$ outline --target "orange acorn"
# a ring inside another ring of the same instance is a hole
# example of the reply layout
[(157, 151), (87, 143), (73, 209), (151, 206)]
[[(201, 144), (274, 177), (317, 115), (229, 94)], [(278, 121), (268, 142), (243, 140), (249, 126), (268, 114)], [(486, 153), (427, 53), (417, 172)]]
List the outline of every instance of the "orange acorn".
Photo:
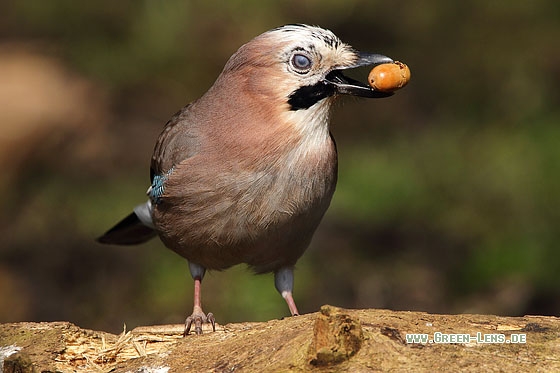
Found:
[(368, 76), (368, 82), (370, 86), (376, 90), (386, 92), (394, 91), (403, 87), (407, 84), (411, 76), (410, 70), (406, 64), (395, 60), (394, 63), (388, 63), (375, 66), (370, 72)]

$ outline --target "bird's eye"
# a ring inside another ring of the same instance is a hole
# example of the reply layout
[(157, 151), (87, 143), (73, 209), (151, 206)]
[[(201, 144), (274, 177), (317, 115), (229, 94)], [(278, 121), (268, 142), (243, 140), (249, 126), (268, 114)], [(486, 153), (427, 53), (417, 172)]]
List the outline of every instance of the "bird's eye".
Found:
[(291, 59), (291, 64), (298, 73), (306, 73), (310, 70), (312, 63), (310, 59), (306, 56), (302, 54), (294, 54)]

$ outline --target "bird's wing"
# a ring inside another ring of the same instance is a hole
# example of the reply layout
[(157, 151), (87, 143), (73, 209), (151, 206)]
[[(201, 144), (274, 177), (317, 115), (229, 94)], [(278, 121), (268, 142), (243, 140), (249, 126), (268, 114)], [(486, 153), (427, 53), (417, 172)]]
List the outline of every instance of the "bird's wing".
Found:
[(185, 159), (189, 158), (196, 154), (200, 147), (200, 138), (198, 128), (196, 121), (191, 114), (191, 105), (187, 105), (175, 114), (166, 124), (156, 143), (151, 161), (150, 175), (153, 188), (159, 186), (157, 178), (161, 179), (172, 171), (173, 167)]
[(152, 219), (152, 204), (158, 204), (164, 193), (167, 179), (171, 174), (175, 165), (197, 153), (199, 148), (199, 140), (197, 122), (192, 116), (191, 105), (187, 105), (174, 115), (166, 124), (156, 143), (150, 166), (151, 185), (148, 191), (149, 201), (136, 207), (133, 212), (118, 223), (97, 240), (102, 243), (124, 245), (134, 245), (147, 241), (157, 235)]

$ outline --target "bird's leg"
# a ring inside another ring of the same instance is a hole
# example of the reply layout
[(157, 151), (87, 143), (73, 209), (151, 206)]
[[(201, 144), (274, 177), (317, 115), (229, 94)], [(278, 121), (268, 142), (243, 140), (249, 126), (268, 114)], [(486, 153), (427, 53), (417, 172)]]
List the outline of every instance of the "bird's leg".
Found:
[(288, 306), (292, 316), (296, 316), (300, 314), (299, 313), (296, 305), (292, 295), (293, 287), (294, 276), (293, 271), (293, 267), (285, 267), (278, 270), (274, 272), (275, 278), (275, 287), (285, 300)]
[(290, 311), (292, 316), (298, 316), (299, 314), (297, 307), (294, 300), (293, 299), (292, 292), (290, 291), (280, 293), (285, 300), (288, 305)]
[(197, 335), (202, 334), (202, 324), (207, 322), (211, 323), (213, 331), (215, 331), (215, 319), (212, 313), (205, 314), (202, 309), (201, 302), (201, 283), (205, 273), (205, 268), (193, 263), (189, 263), (189, 267), (194, 281), (193, 313), (185, 319), (185, 325), (184, 336), (189, 335), (192, 324), (194, 323), (194, 330)]

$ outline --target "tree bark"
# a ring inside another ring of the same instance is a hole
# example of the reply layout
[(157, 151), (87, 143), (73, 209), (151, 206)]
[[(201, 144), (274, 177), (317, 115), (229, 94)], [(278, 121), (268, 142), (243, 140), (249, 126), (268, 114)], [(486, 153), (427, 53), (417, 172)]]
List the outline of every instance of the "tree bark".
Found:
[[(417, 312), (399, 312), (384, 310), (352, 310), (323, 306), (320, 312), (261, 323), (241, 323), (218, 326), (216, 332), (205, 329), (203, 335), (182, 337), (184, 325), (169, 325), (141, 327), (117, 335), (82, 329), (68, 322), (0, 324), (0, 360), (3, 364), (2, 372), (199, 372), (203, 371), (224, 372), (240, 371), (245, 372), (329, 371), (346, 372), (439, 372), (450, 371), (473, 372), (530, 372), (560, 372), (560, 318), (544, 316), (504, 317), (488, 315), (439, 315)], [(416, 336), (417, 342), (408, 339)]]

